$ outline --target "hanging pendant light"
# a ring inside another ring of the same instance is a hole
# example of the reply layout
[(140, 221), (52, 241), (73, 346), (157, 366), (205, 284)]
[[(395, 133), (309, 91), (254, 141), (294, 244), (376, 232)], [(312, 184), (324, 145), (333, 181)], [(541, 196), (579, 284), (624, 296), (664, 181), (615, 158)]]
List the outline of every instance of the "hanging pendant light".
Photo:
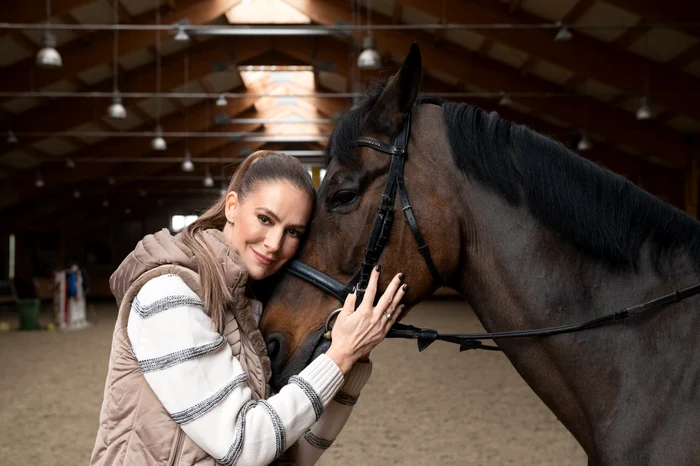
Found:
[(156, 136), (152, 139), (151, 144), (153, 150), (160, 151), (165, 151), (167, 148), (167, 144), (163, 137), (162, 132), (162, 128), (159, 124), (156, 128)]
[(577, 145), (577, 150), (582, 152), (585, 151), (592, 149), (593, 145), (589, 138), (588, 137), (586, 132), (582, 130), (580, 139)]
[(116, 180), (113, 176), (109, 175), (107, 178), (107, 181), (109, 185), (114, 185), (116, 184)]
[(76, 167), (75, 163), (70, 157), (66, 157), (65, 162), (65, 164), (66, 168), (70, 168), (71, 169)]
[(75, 189), (73, 193), (73, 197), (76, 199), (79, 199), (81, 196), (81, 192), (77, 189)]
[(43, 68), (58, 68), (62, 66), (62, 58), (56, 48), (56, 38), (49, 30), (49, 24), (51, 16), (51, 5), (50, 0), (46, 0), (46, 29), (43, 35), (42, 48), (37, 53), (35, 61), (36, 65)]
[(119, 120), (123, 120), (127, 118), (127, 113), (125, 108), (122, 103), (121, 95), (114, 95), (112, 102), (108, 109), (108, 114), (111, 119)]
[(653, 114), (652, 110), (650, 106), (648, 97), (644, 96), (641, 101), (641, 104), (636, 113), (636, 118), (639, 120), (647, 120), (652, 118)]
[(108, 206), (109, 208), (109, 201), (105, 198), (102, 202), (103, 207), (107, 208)]
[(118, 47), (119, 42), (118, 31), (119, 17), (118, 8), (119, 2), (117, 0), (113, 1), (113, 14), (115, 27), (114, 31), (113, 46), (113, 92), (112, 103), (108, 108), (108, 115), (111, 119), (120, 120), (126, 119), (127, 113), (125, 108), (122, 103), (122, 99), (118, 89), (118, 81), (119, 67), (118, 56), (119, 58)]
[(554, 26), (560, 27), (559, 28), (554, 38), (555, 41), (560, 42), (570, 41), (573, 37), (573, 35), (569, 29), (560, 22), (556, 22)]
[(215, 183), (213, 178), (210, 173), (208, 167), (205, 166), (205, 176), (203, 180), (203, 185), (208, 188), (209, 188), (213, 187)]
[(190, 172), (194, 171), (194, 164), (191, 157), (189, 150), (187, 150), (185, 154), (185, 157), (181, 165), (181, 169), (185, 172)]
[(502, 106), (506, 106), (511, 105), (512, 101), (509, 94), (502, 91), (501, 93), (501, 97), (498, 103), (498, 105)]
[(36, 65), (43, 68), (58, 68), (62, 66), (62, 60), (61, 56), (55, 47), (56, 45), (56, 37), (48, 30), (44, 32), (43, 43), (42, 41), (43, 46), (36, 55)]
[(35, 182), (35, 186), (38, 188), (40, 188), (44, 187), (45, 184), (43, 179), (40, 173), (37, 173)]
[(19, 142), (18, 138), (12, 130), (8, 130), (7, 135), (7, 140), (6, 140), (8, 145), (17, 145)]
[(227, 195), (228, 192), (226, 183), (224, 182), (226, 181), (222, 181), (220, 191), (219, 193), (222, 197)]
[(357, 65), (359, 69), (375, 70), (381, 68), (381, 57), (376, 48), (376, 42), (372, 35), (368, 34), (363, 41), (363, 49), (359, 56), (358, 55)]
[(174, 37), (174, 41), (186, 42), (190, 40), (190, 37), (181, 25), (176, 28), (176, 33)]
[(215, 104), (216, 106), (221, 107), (227, 106), (228, 103), (226, 97), (223, 95), (225, 94), (220, 94)]

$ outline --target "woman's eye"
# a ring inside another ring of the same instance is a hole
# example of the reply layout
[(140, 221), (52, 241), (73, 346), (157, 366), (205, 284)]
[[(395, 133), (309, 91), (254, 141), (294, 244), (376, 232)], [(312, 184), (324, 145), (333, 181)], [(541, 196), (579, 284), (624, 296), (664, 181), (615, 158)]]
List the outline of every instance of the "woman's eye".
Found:
[(269, 218), (263, 215), (258, 215), (258, 218), (261, 223), (266, 225), (270, 223), (270, 222)]
[(352, 202), (356, 199), (357, 195), (354, 191), (346, 190), (341, 190), (336, 193), (333, 198), (333, 203), (339, 205), (343, 205), (348, 204)]
[(289, 231), (288, 229), (288, 233), (291, 237), (296, 238), (300, 237), (301, 235), (302, 234), (298, 231), (294, 229), (290, 229)]

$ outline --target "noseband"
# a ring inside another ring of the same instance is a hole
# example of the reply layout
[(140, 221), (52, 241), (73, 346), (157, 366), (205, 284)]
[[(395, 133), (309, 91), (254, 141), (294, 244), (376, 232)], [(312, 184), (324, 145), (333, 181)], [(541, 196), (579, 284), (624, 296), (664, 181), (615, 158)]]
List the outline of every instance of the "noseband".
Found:
[[(345, 285), (320, 271), (297, 260), (290, 261), (283, 271), (313, 285), (343, 303), (353, 287), (357, 288), (357, 307), (361, 302), (368, 284), (372, 268), (378, 261), (389, 238), (394, 218), (396, 195), (400, 195), (403, 213), (416, 241), (419, 250), (432, 277), (434, 286), (438, 287), (442, 284), (442, 280), (433, 260), (428, 246), (420, 231), (407, 195), (404, 177), (404, 167), (408, 153), (407, 149), (410, 136), (411, 115), (409, 111), (402, 129), (392, 143), (388, 144), (371, 137), (360, 137), (357, 141), (358, 146), (368, 147), (392, 157), (386, 187), (381, 197), (377, 213), (360, 269), (350, 282)], [(490, 340), (557, 335), (590, 329), (625, 320), (673, 303), (694, 295), (700, 293), (700, 283), (637, 305), (626, 308), (605, 316), (574, 324), (537, 329), (473, 334), (441, 334), (431, 329), (424, 329), (398, 323), (394, 324), (387, 334), (387, 338), (416, 339), (420, 352), (437, 340), (459, 344), (461, 350), (480, 349), (500, 351), (497, 346), (483, 344), (482, 340)], [(330, 320), (343, 309), (336, 309), (327, 318), (325, 328), (326, 335), (330, 330)]]

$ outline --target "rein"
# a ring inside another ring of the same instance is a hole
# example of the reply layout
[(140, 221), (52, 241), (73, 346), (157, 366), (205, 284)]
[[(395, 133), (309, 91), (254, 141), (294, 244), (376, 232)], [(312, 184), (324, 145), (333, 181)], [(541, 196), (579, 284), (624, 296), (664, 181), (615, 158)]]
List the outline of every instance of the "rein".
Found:
[[(435, 286), (440, 286), (442, 280), (431, 256), (429, 248), (420, 231), (409, 201), (404, 178), (404, 170), (410, 133), (411, 113), (408, 113), (404, 126), (391, 145), (370, 137), (359, 137), (357, 144), (391, 156), (391, 162), (387, 183), (380, 202), (363, 260), (358, 273), (345, 285), (320, 271), (297, 260), (290, 261), (283, 271), (311, 284), (335, 298), (342, 304), (353, 287), (357, 287), (358, 294), (356, 306), (360, 305), (369, 280), (372, 267), (377, 263), (389, 238), (394, 217), (394, 208), (397, 192), (400, 196), (404, 215), (416, 241), (418, 248), (433, 279)], [(436, 330), (421, 328), (399, 323), (393, 325), (386, 337), (417, 340), (418, 350), (423, 351), (436, 341), (443, 341), (460, 345), (460, 351), (479, 349), (494, 351), (501, 351), (498, 346), (482, 344), (482, 340), (494, 340), (529, 337), (540, 337), (564, 334), (586, 330), (626, 320), (700, 293), (700, 283), (637, 305), (632, 306), (604, 316), (578, 323), (538, 329), (470, 334), (440, 334)], [(330, 335), (330, 320), (343, 309), (336, 309), (327, 318), (325, 328), (326, 335)]]

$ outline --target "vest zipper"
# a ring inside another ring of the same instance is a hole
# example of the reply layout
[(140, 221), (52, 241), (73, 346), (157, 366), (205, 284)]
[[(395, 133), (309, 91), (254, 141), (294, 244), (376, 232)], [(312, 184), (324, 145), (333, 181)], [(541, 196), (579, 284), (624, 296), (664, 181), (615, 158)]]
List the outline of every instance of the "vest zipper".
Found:
[(175, 449), (173, 453), (172, 459), (168, 466), (176, 466), (178, 462), (184, 440), (184, 433), (181, 428), (178, 428), (177, 441)]

